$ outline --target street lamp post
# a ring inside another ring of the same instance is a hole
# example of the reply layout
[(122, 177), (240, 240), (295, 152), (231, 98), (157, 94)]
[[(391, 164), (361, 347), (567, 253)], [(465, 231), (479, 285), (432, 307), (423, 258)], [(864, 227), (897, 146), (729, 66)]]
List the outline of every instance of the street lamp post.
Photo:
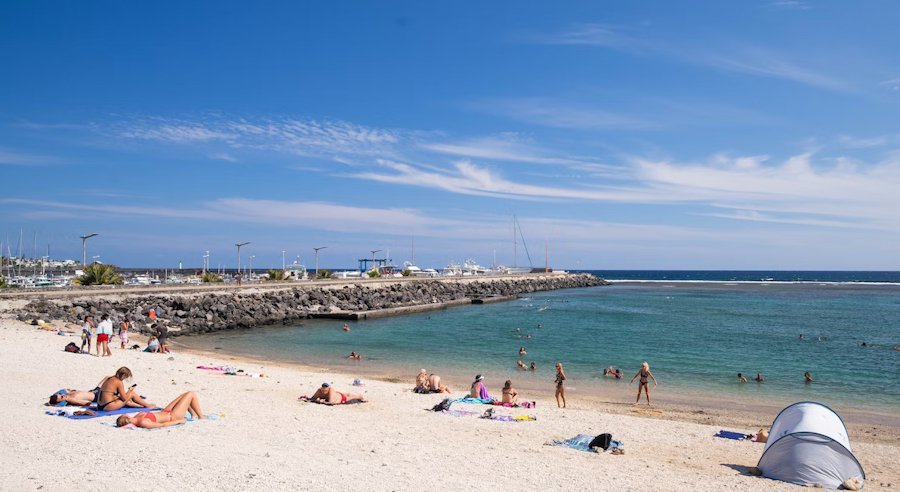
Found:
[(372, 256), (372, 267), (375, 268), (375, 254), (384, 250), (371, 250)]
[(286, 251), (284, 250), (282, 250), (282, 271), (284, 271), (286, 269), (285, 256)]
[(252, 282), (253, 269), (252, 268), (252, 262), (255, 257), (255, 255), (251, 255), (250, 257), (249, 255), (249, 278)]
[(210, 254), (209, 256), (209, 251), (205, 251), (205, 253), (203, 257), (203, 272), (204, 276), (206, 274), (209, 267), (209, 260)]
[(98, 233), (92, 233), (90, 234), (86, 234), (82, 236), (81, 237), (81, 238), (83, 242), (83, 256), (82, 267), (86, 266), (86, 240), (90, 238), (98, 235)]
[(241, 258), (240, 251), (241, 247), (250, 244), (250, 242), (245, 242), (243, 243), (236, 243), (235, 245), (237, 248), (237, 274), (235, 275), (240, 275), (241, 271)]
[(318, 254), (320, 250), (328, 248), (326, 247), (328, 246), (324, 246), (322, 247), (317, 247), (313, 248), (315, 252), (315, 275), (317, 279), (318, 277), (318, 269), (319, 271), (318, 264)]

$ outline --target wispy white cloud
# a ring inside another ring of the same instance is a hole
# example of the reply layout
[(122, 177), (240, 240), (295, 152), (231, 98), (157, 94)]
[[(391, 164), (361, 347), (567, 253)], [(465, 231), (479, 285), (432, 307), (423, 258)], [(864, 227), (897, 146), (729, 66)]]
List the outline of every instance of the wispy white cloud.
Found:
[(892, 79), (884, 80), (879, 83), (880, 86), (894, 92), (900, 92), (900, 78), (894, 78)]
[(900, 141), (900, 136), (890, 135), (883, 135), (868, 137), (856, 137), (848, 135), (840, 135), (837, 140), (839, 144), (845, 147), (858, 149), (879, 147)]
[(656, 38), (652, 32), (602, 24), (581, 24), (551, 36), (538, 37), (538, 42), (547, 44), (596, 46), (639, 55), (654, 55), (681, 62), (713, 68), (719, 70), (791, 81), (811, 86), (834, 91), (847, 91), (851, 88), (846, 82), (839, 78), (799, 64), (786, 58), (778, 52), (757, 46), (731, 47), (732, 48), (691, 45), (678, 40)]
[(560, 128), (593, 130), (626, 129), (635, 130), (655, 128), (659, 126), (655, 122), (650, 121), (598, 107), (547, 98), (538, 98), (495, 99), (480, 101), (471, 105), (474, 108), (487, 113), (500, 115), (524, 122), (544, 126)]
[[(351, 155), (391, 155), (395, 147), (407, 134), (397, 130), (371, 128), (343, 121), (326, 120), (322, 121), (286, 118), (253, 120), (215, 116), (191, 120), (164, 118), (148, 118), (122, 121), (112, 127), (113, 134), (123, 139), (160, 141), (178, 144), (221, 144), (227, 149), (248, 149), (289, 153), (299, 155), (336, 158)], [(232, 155), (222, 150), (212, 154), (217, 156)]]
[(808, 10), (812, 9), (812, 5), (809, 2), (801, 0), (775, 0), (767, 4), (771, 7), (780, 9), (791, 10)]
[(516, 134), (507, 134), (469, 139), (451, 143), (445, 142), (430, 142), (421, 144), (421, 148), (440, 154), (477, 159), (538, 164), (559, 165), (598, 172), (611, 169), (611, 167), (592, 160), (582, 158), (554, 155), (558, 152), (540, 147)]
[(237, 158), (226, 152), (216, 152), (209, 155), (209, 158), (216, 160), (220, 160), (230, 162), (238, 162)]
[(49, 165), (59, 163), (58, 159), (53, 157), (28, 153), (24, 153), (15, 151), (11, 151), (0, 148), (0, 165), (23, 166), (38, 166)]

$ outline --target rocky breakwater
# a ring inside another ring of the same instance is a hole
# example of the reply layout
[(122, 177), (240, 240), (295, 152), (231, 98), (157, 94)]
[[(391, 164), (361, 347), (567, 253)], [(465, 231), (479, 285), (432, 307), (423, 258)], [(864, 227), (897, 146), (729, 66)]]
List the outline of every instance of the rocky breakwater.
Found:
[(262, 291), (254, 289), (184, 294), (108, 295), (91, 294), (82, 297), (33, 300), (17, 312), (18, 318), (25, 321), (36, 319), (77, 321), (87, 314), (99, 321), (100, 315), (107, 314), (116, 325), (126, 318), (132, 319), (135, 331), (147, 331), (149, 324), (148, 312), (153, 307), (160, 311), (160, 319), (168, 324), (172, 335), (193, 334), (268, 325), (287, 324), (315, 316), (360, 313), (414, 306), (439, 308), (446, 304), (458, 304), (468, 299), (483, 299), (560, 289), (606, 285), (606, 281), (587, 274), (565, 275), (560, 274), (509, 278), (408, 280), (400, 282), (356, 283), (324, 285), (307, 284)]

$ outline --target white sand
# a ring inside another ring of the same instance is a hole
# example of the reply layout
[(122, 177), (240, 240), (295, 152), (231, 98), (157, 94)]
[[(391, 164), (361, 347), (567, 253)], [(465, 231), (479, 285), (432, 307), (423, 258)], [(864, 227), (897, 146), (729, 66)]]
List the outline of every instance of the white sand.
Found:
[[(440, 489), (463, 490), (507, 489), (514, 490), (789, 490), (796, 486), (745, 475), (746, 467), (755, 466), (764, 445), (712, 438), (719, 426), (605, 413), (575, 399), (566, 410), (557, 409), (553, 400), (539, 400), (537, 409), (498, 409), (499, 414), (536, 414), (537, 422), (498, 422), (469, 417), (452, 417), (422, 410), (440, 401), (440, 395), (414, 395), (410, 385), (367, 380), (363, 389), (371, 403), (335, 407), (297, 402), (298, 395), (311, 393), (324, 381), (333, 382), (340, 391), (353, 391), (350, 376), (181, 353), (168, 356), (120, 350), (116, 338), (110, 359), (62, 352), (67, 341), (81, 342), (79, 337), (64, 337), (7, 319), (0, 321), (0, 372), (4, 381), (0, 443), (0, 490), (161, 490), (166, 489), (221, 490), (419, 490)], [(44, 414), (47, 396), (61, 387), (88, 389), (123, 365), (132, 369), (139, 390), (153, 401), (163, 406), (183, 391), (196, 390), (205, 413), (221, 415), (221, 419), (153, 431), (135, 431), (105, 426), (116, 417), (76, 421)], [(900, 463), (900, 443), (858, 442), (850, 435), (857, 455), (869, 474), (866, 490), (895, 490), (900, 484), (895, 464)], [(542, 445), (548, 440), (605, 432), (625, 442), (626, 455), (595, 454)], [(271, 376), (265, 379), (227, 376), (194, 368), (207, 363), (232, 365)], [(459, 409), (483, 411), (487, 406), (454, 405)]]

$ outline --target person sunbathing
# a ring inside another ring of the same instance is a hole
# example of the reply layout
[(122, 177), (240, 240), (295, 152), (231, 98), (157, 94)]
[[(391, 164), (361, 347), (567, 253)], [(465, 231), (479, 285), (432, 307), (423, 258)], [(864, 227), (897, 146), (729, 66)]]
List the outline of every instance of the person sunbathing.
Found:
[(518, 393), (511, 385), (511, 380), (507, 380), (504, 385), (502, 389), (502, 402), (507, 403), (516, 404), (518, 401)]
[(428, 380), (428, 375), (426, 369), (422, 368), (416, 378), (414, 392), (419, 393), (429, 393)]
[(479, 374), (475, 376), (475, 380), (472, 384), (470, 390), (470, 398), (478, 398), (488, 400), (492, 400), (486, 387), (483, 382), (484, 380), (483, 375)]
[(125, 406), (139, 408), (155, 408), (155, 404), (147, 402), (139, 395), (135, 391), (136, 384), (132, 385), (126, 392), (124, 385), (124, 381), (132, 378), (132, 372), (126, 367), (120, 367), (114, 375), (104, 378), (97, 386), (94, 391), (97, 395), (96, 399), (98, 411), (111, 411), (118, 410)]
[(94, 402), (96, 395), (94, 392), (88, 391), (82, 391), (71, 389), (62, 389), (49, 396), (49, 404), (53, 406), (63, 406), (67, 405), (80, 406), (87, 406)]
[(434, 393), (449, 393), (451, 392), (448, 386), (441, 384), (441, 377), (437, 375), (432, 373), (430, 374), (426, 383), (429, 392)]
[(329, 383), (323, 383), (321, 387), (310, 397), (302, 397), (300, 398), (313, 403), (322, 403), (328, 405), (334, 405), (350, 403), (363, 403), (367, 401), (363, 395), (358, 395), (347, 393), (342, 393), (333, 389)]
[(180, 395), (161, 411), (157, 412), (144, 412), (138, 413), (131, 417), (127, 415), (121, 415), (116, 422), (117, 428), (130, 424), (140, 427), (150, 429), (171, 426), (186, 423), (185, 415), (189, 412), (193, 419), (204, 419), (205, 417), (200, 408), (197, 396), (193, 391), (188, 391)]

